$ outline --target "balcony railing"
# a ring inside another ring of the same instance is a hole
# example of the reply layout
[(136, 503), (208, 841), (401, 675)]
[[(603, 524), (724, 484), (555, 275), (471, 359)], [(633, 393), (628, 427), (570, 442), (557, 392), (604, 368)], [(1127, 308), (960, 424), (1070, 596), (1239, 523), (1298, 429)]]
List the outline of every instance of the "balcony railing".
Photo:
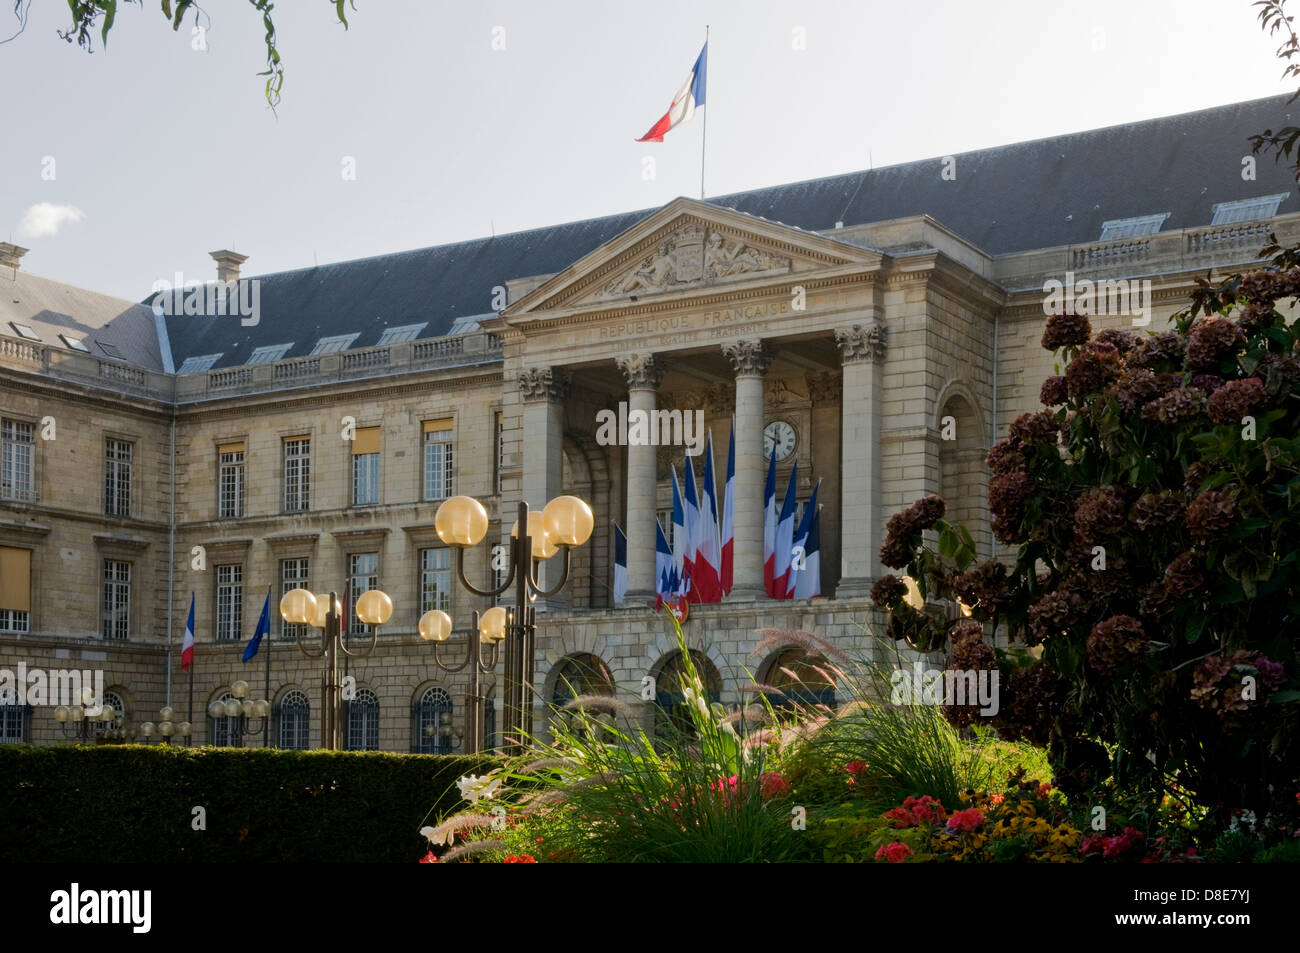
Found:
[(225, 397), (380, 374), (399, 374), (448, 367), (499, 362), (502, 354), (499, 339), (482, 331), (460, 336), (399, 343), (349, 352), (291, 359), (268, 364), (227, 368), (176, 376), (120, 362), (0, 335), (0, 363), (36, 371), (52, 378), (77, 381), (123, 393), (166, 401), (188, 402), (211, 397)]

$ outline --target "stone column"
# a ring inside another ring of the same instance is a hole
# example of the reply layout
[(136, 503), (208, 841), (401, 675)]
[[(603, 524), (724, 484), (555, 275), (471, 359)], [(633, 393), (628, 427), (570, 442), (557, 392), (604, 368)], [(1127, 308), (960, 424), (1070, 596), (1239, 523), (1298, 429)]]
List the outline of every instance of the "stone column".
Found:
[[(522, 495), (532, 511), (540, 512), (550, 500), (562, 494), (563, 466), (563, 429), (564, 403), (568, 397), (570, 378), (558, 370), (551, 368), (525, 368), (518, 378), (523, 402), (523, 425), (524, 429)], [(554, 557), (540, 565), (538, 582), (545, 588), (549, 588), (559, 581), (560, 558)], [(506, 511), (502, 515), (504, 532), (508, 534), (516, 519), (516, 513)], [(565, 595), (561, 593), (545, 602), (552, 606), (563, 603)]]
[(764, 401), (764, 375), (770, 360), (763, 340), (744, 340), (722, 345), (723, 354), (731, 361), (735, 372), (736, 502), (734, 509), (734, 582), (732, 595), (741, 598), (756, 598), (765, 595), (763, 572), (765, 463), (763, 453)]
[[(656, 590), (655, 567), (656, 536), (655, 531), (656, 507), (656, 446), (650, 443), (632, 443), (629, 438), (627, 453), (627, 508), (625, 532), (627, 537), (628, 583), (627, 601), (653, 603)], [(634, 417), (639, 411), (646, 416), (647, 428), (653, 424), (656, 409), (659, 372), (653, 354), (633, 354), (615, 359), (629, 386), (628, 405), (629, 435)]]
[(836, 598), (866, 598), (871, 586), (881, 573), (879, 551), (882, 539), (881, 492), (881, 393), (886, 344), (886, 329), (872, 318), (864, 323), (836, 330), (835, 338), (842, 355), (841, 545), (842, 557), (841, 580), (836, 592)]

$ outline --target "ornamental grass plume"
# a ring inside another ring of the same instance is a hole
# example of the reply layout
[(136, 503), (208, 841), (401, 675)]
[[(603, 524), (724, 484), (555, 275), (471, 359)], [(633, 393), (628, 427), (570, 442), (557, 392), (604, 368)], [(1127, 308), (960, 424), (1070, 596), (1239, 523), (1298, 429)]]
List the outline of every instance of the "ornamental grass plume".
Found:
[(794, 647), (800, 648), (809, 656), (820, 655), (841, 663), (848, 663), (849, 656), (830, 642), (811, 632), (800, 630), (789, 630), (773, 628), (761, 628), (754, 631), (760, 640), (750, 654), (752, 656), (765, 656), (776, 650)]
[(492, 840), (469, 841), (453, 848), (443, 855), (441, 859), (442, 863), (455, 862), (480, 854), (490, 853), (503, 847), (505, 841)]
[(564, 711), (589, 710), (609, 712), (619, 717), (630, 721), (635, 720), (636, 714), (630, 706), (611, 695), (589, 694), (575, 697), (566, 702), (560, 709)]

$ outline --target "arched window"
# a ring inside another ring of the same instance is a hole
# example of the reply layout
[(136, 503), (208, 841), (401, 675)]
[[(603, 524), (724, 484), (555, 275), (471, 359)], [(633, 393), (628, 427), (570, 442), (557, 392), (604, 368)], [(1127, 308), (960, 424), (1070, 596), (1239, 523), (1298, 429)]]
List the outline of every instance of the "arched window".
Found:
[[(615, 695), (615, 684), (609, 669), (599, 657), (589, 653), (578, 653), (562, 659), (558, 664), (553, 683), (551, 702), (557, 711), (556, 718), (567, 718), (571, 727), (575, 727), (579, 715), (575, 712), (564, 712), (563, 707), (576, 697), (596, 695), (611, 696)], [(591, 712), (591, 716), (608, 720), (606, 712)]]
[[(656, 735), (663, 735), (669, 731), (669, 725), (673, 725), (680, 731), (690, 734), (694, 733), (693, 722), (685, 707), (686, 702), (682, 689), (685, 672), (684, 660), (680, 652), (675, 650), (661, 668), (656, 679), (656, 703), (658, 710), (655, 721)], [(721, 700), (721, 679), (715, 665), (699, 650), (691, 650), (691, 659), (704, 687), (705, 701), (711, 705)]]
[(283, 749), (306, 750), (309, 746), (309, 733), (310, 703), (306, 694), (294, 688), (283, 695), (274, 712), (277, 722), (277, 746)]
[(762, 670), (766, 673), (760, 681), (781, 691), (780, 695), (770, 695), (769, 699), (775, 708), (809, 708), (820, 705), (834, 707), (836, 702), (835, 685), (826, 659), (820, 655), (809, 656), (802, 648), (792, 647), (782, 650), (772, 657)]
[(450, 694), (442, 687), (434, 686), (427, 689), (413, 707), (412, 751), (416, 753), (435, 754), (452, 754), (451, 739), (453, 704)]
[(354, 700), (344, 702), (345, 712), (345, 750), (378, 750), (379, 705), (377, 697), (372, 690), (363, 688), (356, 691)]
[(0, 702), (0, 744), (10, 743), (17, 744), (29, 742), (29, 731), (32, 706), (27, 704), (19, 705), (13, 702)]
[[(215, 718), (208, 716), (209, 730), (208, 735), (213, 746), (222, 747), (242, 747), (242, 737), (239, 727), (239, 717), (223, 716)], [(225, 692), (215, 700), (224, 703), (233, 699), (233, 695), (229, 692)]]
[(987, 451), (986, 431), (974, 407), (961, 394), (953, 394), (944, 404), (940, 412), (939, 425), (942, 438), (939, 445), (939, 492), (947, 504), (946, 518), (950, 523), (964, 525), (971, 533), (980, 555), (988, 555), (992, 543), (986, 506), (988, 474), (985, 458)]
[(105, 691), (102, 700), (104, 706), (111, 706), (115, 714), (112, 723), (97, 723), (96, 728), (97, 738), (115, 741), (125, 740), (122, 732), (125, 721), (125, 704), (120, 694), (110, 691)]

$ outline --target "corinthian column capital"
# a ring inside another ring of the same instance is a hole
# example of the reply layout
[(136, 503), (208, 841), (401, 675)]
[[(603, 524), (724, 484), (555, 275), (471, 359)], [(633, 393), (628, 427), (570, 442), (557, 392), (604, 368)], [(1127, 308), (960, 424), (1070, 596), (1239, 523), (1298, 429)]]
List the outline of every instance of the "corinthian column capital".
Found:
[(887, 344), (886, 328), (873, 320), (845, 328), (835, 330), (835, 340), (841, 350), (843, 364), (867, 361), (882, 363), (885, 359)]
[(519, 387), (525, 402), (541, 401), (562, 402), (567, 399), (572, 378), (562, 372), (549, 367), (535, 367), (522, 369), (518, 379)]
[(726, 343), (721, 346), (723, 354), (732, 362), (734, 373), (738, 376), (760, 376), (764, 374), (772, 358), (767, 350), (765, 342), (761, 339), (752, 339)]
[(616, 364), (625, 377), (629, 389), (657, 389), (660, 378), (660, 371), (656, 364), (653, 354), (638, 353), (615, 358)]

